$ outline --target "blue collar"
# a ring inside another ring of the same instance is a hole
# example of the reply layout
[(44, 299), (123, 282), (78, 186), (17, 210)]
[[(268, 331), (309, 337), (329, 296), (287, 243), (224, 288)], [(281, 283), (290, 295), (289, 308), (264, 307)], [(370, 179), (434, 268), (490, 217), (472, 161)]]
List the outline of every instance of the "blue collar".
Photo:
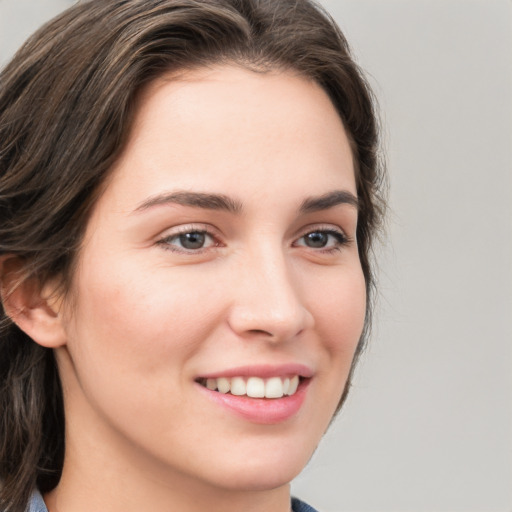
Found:
[(47, 508), (41, 495), (39, 491), (35, 490), (32, 494), (25, 512), (48, 512)]

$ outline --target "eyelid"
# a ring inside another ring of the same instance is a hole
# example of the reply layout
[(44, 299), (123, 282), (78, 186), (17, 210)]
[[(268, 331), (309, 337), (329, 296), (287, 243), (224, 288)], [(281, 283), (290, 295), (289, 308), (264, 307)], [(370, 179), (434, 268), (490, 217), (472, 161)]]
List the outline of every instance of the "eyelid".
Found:
[(345, 230), (338, 225), (329, 223), (321, 223), (317, 224), (311, 224), (304, 227), (299, 230), (296, 235), (294, 239), (298, 239), (308, 234), (316, 231), (329, 232), (334, 232), (338, 233), (344, 237), (347, 241), (351, 241), (351, 237), (347, 234)]
[(168, 237), (196, 231), (205, 232), (214, 236), (220, 236), (219, 230), (210, 224), (206, 223), (198, 222), (191, 222), (184, 224), (178, 224), (178, 225), (169, 227), (162, 231), (157, 235), (157, 238), (168, 238)]

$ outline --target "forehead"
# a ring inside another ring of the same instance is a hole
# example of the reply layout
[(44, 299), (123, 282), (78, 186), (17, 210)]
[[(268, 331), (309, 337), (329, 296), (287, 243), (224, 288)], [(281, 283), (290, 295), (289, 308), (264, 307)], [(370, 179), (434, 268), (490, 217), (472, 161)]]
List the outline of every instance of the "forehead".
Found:
[[(341, 178), (345, 187), (355, 192), (354, 171), (352, 153), (342, 121), (327, 95), (319, 85), (293, 73), (276, 71), (260, 73), (234, 66), (219, 67), (189, 71), (178, 76), (168, 75), (157, 79), (142, 91), (129, 139), (124, 151), (114, 169), (113, 181), (119, 180), (121, 175), (126, 182), (137, 183), (137, 193), (152, 193), (151, 186), (165, 178), (168, 186), (187, 189), (201, 183), (202, 187), (221, 188), (221, 192), (230, 192), (242, 179), (251, 183), (256, 190), (268, 188), (269, 173), (275, 187), (290, 190), (294, 184), (290, 177), (305, 177), (313, 195), (317, 185), (339, 188)], [(304, 185), (304, 178), (296, 183)]]

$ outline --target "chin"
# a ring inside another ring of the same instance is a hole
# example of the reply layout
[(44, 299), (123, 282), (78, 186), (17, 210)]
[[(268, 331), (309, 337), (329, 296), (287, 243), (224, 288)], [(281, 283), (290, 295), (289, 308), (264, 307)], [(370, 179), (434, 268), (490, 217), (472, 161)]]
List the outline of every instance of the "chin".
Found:
[(247, 470), (245, 475), (238, 474), (228, 481), (221, 482), (221, 486), (231, 491), (250, 492), (255, 492), (266, 491), (279, 488), (289, 484), (301, 471), (302, 467), (293, 471), (288, 471), (287, 468), (277, 466), (271, 469), (267, 468), (258, 472)]
[(296, 449), (292, 455), (283, 453), (281, 456), (275, 457), (276, 453), (270, 454), (266, 458), (263, 453), (257, 457), (244, 459), (237, 467), (228, 469), (222, 478), (219, 465), (217, 468), (219, 471), (216, 475), (218, 480), (220, 476), (222, 480), (221, 485), (232, 490), (245, 491), (262, 491), (274, 489), (287, 485), (301, 472), (311, 457), (314, 451), (308, 452), (307, 454)]

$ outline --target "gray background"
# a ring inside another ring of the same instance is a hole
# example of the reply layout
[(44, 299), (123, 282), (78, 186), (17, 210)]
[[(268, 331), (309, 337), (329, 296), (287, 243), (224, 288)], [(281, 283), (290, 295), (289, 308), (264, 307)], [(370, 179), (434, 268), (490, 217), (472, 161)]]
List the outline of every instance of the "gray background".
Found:
[[(379, 310), (371, 344), (359, 368), (348, 404), (305, 471), (293, 484), (294, 492), (325, 512), (512, 512), (512, 59), (512, 2), (505, 0), (323, 0), (350, 40), (358, 60), (367, 72), (381, 102), (391, 187), (387, 243), (379, 250), (380, 282)], [(64, 0), (0, 0), (0, 65), (4, 63), (26, 37), (44, 21), (72, 3)]]

